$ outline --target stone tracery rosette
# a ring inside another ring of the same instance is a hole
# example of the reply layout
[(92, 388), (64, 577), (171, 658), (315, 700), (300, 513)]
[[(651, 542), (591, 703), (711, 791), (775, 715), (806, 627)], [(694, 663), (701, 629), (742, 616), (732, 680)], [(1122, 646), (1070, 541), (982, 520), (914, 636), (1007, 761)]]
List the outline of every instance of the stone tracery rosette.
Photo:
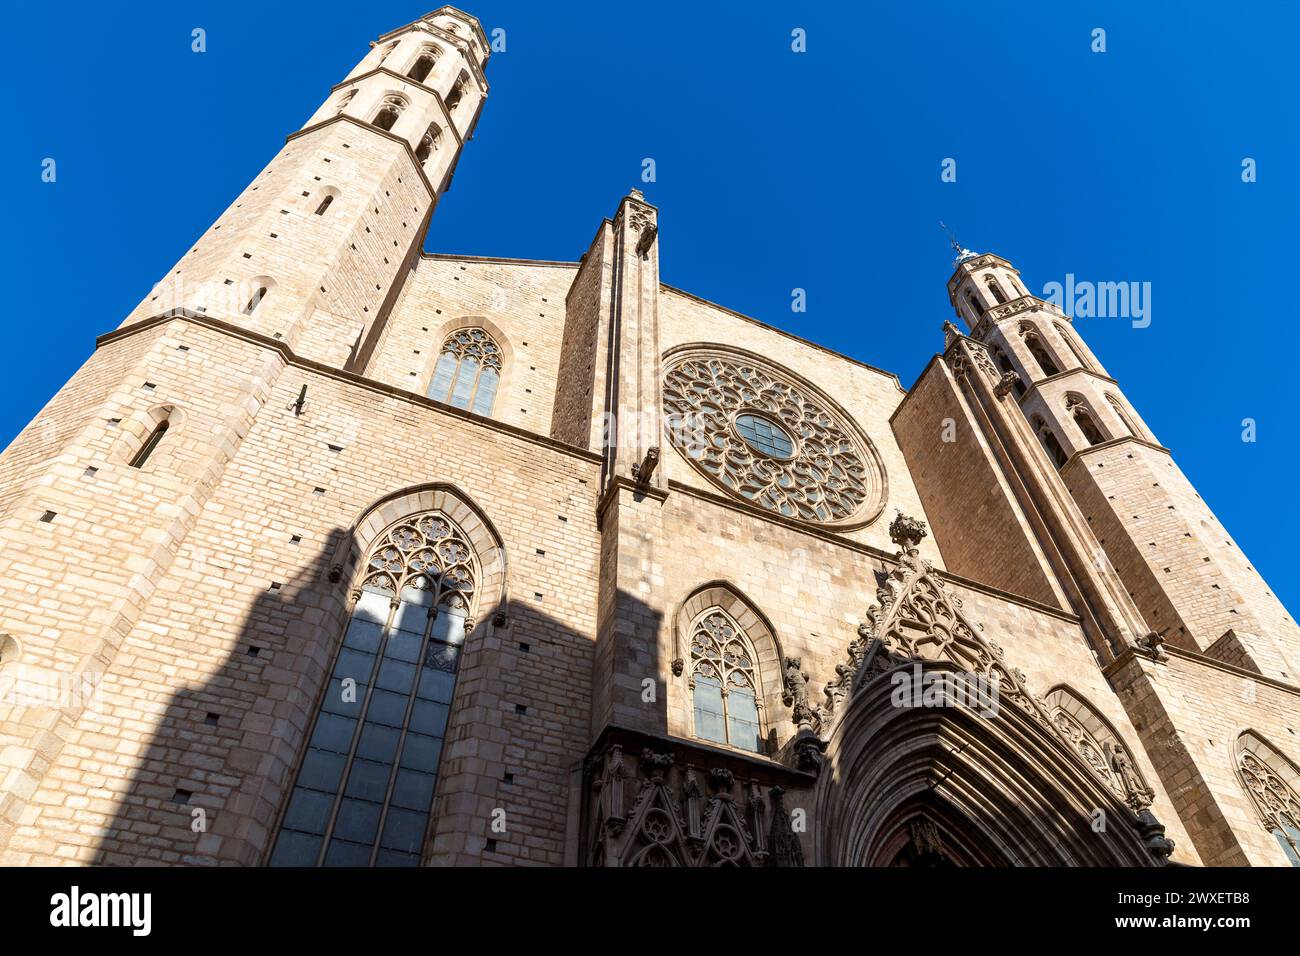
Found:
[(666, 356), (663, 395), (666, 428), (670, 442), (712, 483), (750, 503), (784, 517), (838, 527), (859, 527), (877, 518), (887, 495), (884, 468), (872, 444), (841, 408), (809, 384), (745, 351), (718, 346), (684, 348)]

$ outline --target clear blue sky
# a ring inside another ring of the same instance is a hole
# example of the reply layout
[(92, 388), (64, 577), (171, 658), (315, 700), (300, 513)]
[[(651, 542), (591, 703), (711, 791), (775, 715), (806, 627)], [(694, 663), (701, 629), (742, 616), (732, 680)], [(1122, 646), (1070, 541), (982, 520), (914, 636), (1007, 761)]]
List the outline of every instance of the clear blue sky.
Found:
[[(1292, 610), (1300, 609), (1300, 585), (1290, 565), (1300, 530), (1295, 494), (1298, 428), (1289, 388), (1296, 376), (1294, 277), (1300, 222), (1294, 52), (1300, 25), (1297, 0), (1156, 3), (972, 2), (884, 3), (466, 2), (488, 29), (505, 28), (508, 49), (490, 62), (491, 99), (427, 237), (429, 251), (574, 260), (631, 185), (660, 207), (663, 280), (898, 374), (906, 387), (940, 346), (951, 255), (936, 220), (955, 226), (963, 244), (1012, 259), (1033, 292), (1071, 272), (1082, 279), (1152, 283), (1152, 324), (1142, 330), (1121, 319), (1080, 319), (1078, 327), (1194, 483)], [(0, 357), (0, 441), (8, 442), (90, 353), (95, 335), (114, 328), (366, 51), (368, 40), (434, 9), (411, 2), (142, 2), (23, 4), (8, 9), (2, 164), (7, 227), (2, 235), (8, 345)], [(642, 158), (656, 159), (657, 183), (639, 183)], [(58, 182), (41, 183), (42, 158), (58, 160)], [(807, 289), (808, 312), (790, 312), (792, 288)], [(191, 28), (207, 30), (208, 52), (191, 53)], [(1242, 158), (1258, 161), (1258, 183), (1241, 182)], [(790, 52), (792, 28), (807, 30), (808, 52)], [(1107, 53), (1090, 52), (1092, 28), (1107, 30)], [(957, 159), (957, 183), (940, 182), (943, 158)], [(1242, 418), (1257, 420), (1258, 442), (1242, 442)]]

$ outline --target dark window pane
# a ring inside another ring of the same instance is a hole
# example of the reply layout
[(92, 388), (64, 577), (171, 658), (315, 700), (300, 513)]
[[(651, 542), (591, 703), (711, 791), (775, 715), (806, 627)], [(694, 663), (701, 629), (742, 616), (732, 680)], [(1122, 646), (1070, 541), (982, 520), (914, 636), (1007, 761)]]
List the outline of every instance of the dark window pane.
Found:
[(324, 862), (326, 866), (342, 866), (363, 867), (368, 866), (372, 846), (353, 843), (336, 839), (332, 839)]
[(334, 802), (334, 795), (297, 787), (292, 795), (284, 821), (284, 826), (294, 830), (315, 834), (324, 834), (328, 820)]
[(363, 652), (372, 653), (377, 652), (382, 634), (382, 624), (362, 619), (354, 615), (344, 641), (344, 646)]
[(488, 368), (481, 373), (473, 404), (473, 411), (482, 415), (488, 415), (491, 411), (498, 385), (498, 376), (495, 370)]
[(458, 667), (459, 647), (435, 641), (430, 641), (423, 662), (426, 667), (454, 675)]
[(357, 797), (378, 802), (384, 799), (390, 774), (390, 765), (357, 758), (354, 762), (349, 774), (345, 792), (350, 797)]
[(395, 632), (390, 637), (385, 652), (385, 660), (393, 659), (417, 664), (422, 641), (422, 632), (417, 633)]
[(379, 725), (367, 721), (362, 729), (356, 753), (358, 757), (390, 764), (395, 756), (400, 736), (400, 729)]
[(426, 814), (397, 808), (390, 808), (384, 827), (383, 835), (380, 842), (382, 847), (410, 853), (418, 853), (422, 846), (427, 818)]
[(422, 671), (419, 687), (417, 693), (420, 698), (450, 704), (455, 678), (452, 674), (425, 666)]
[(399, 770), (396, 778), (392, 799), (392, 805), (423, 812), (429, 809), (432, 799), (436, 782), (436, 775), (407, 770)]
[(458, 362), (454, 354), (445, 352), (440, 355), (427, 393), (428, 397), (441, 401), (447, 401), (453, 378), (456, 371)]
[(413, 706), (409, 726), (410, 730), (434, 736), (442, 736), (445, 730), (449, 709), (447, 704), (421, 700), (417, 699)]
[(422, 636), (427, 628), (428, 623), (429, 603), (432, 599), (431, 592), (407, 587), (404, 591), (404, 598), (408, 594), (419, 599), (418, 601), (401, 600), (395, 615), (393, 625), (395, 631)]
[(693, 693), (694, 703), (695, 735), (701, 739), (726, 743), (721, 694), (721, 688), (717, 682), (697, 674), (695, 680), (696, 685)]
[(380, 804), (344, 798), (341, 802), (335, 824), (332, 838), (359, 843), (372, 844), (377, 830), (381, 809)]
[(337, 678), (333, 678), (329, 683), (322, 704), (322, 709), (327, 712), (350, 717), (359, 717), (365, 697), (366, 687), (365, 683), (347, 684)]
[(400, 661), (387, 659), (382, 663), (376, 683), (379, 688), (399, 692), (404, 694), (409, 693), (415, 676), (416, 669), (414, 665)]
[(345, 647), (340, 652), (338, 661), (334, 669), (333, 676), (340, 679), (350, 677), (359, 683), (369, 683), (375, 659), (374, 654), (364, 653)]
[(348, 753), (356, 724), (356, 720), (322, 712), (319, 717), (316, 728), (311, 740), (311, 746), (318, 749), (341, 753)]
[(377, 856), (376, 865), (386, 867), (415, 867), (419, 865), (419, 856), (415, 854), (408, 854), (390, 850), (381, 849)]
[(280, 834), (270, 861), (270, 866), (315, 866), (321, 844), (321, 837), (296, 833), (285, 829)]
[(474, 358), (468, 356), (463, 358), (449, 404), (465, 409), (469, 407), (471, 395), (477, 378), (478, 364)]
[(404, 768), (423, 771), (431, 773), (436, 771), (441, 749), (441, 739), (418, 734), (408, 733), (402, 749), (402, 755), (399, 765)]
[(390, 691), (376, 690), (372, 696), (367, 714), (367, 721), (400, 728), (403, 724), (408, 696)]
[(322, 791), (336, 792), (340, 783), (346, 759), (343, 755), (318, 750), (309, 747), (300, 772), (299, 781), (300, 785)]
[(362, 592), (354, 608), (353, 617), (354, 622), (359, 621), (382, 625), (387, 621), (390, 605), (390, 599), (389, 595), (373, 589), (368, 585)]

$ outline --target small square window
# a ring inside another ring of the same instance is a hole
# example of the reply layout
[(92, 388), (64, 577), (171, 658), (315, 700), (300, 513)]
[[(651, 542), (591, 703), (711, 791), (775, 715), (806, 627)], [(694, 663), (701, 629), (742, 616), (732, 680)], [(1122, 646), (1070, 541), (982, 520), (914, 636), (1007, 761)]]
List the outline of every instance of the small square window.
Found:
[(52, 511), (47, 510), (42, 515), (39, 520), (44, 523), (51, 523), (57, 515), (57, 513)]

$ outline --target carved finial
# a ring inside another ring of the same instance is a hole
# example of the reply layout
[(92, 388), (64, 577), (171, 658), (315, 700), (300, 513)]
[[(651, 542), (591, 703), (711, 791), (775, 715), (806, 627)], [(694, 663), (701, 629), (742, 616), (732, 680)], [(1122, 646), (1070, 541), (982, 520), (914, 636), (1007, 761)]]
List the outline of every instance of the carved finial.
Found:
[(922, 521), (903, 515), (900, 511), (890, 525), (889, 530), (891, 540), (902, 549), (909, 550), (918, 547), (921, 540), (927, 536), (926, 524)]
[(640, 201), (644, 201), (645, 199), (643, 192), (637, 188), (631, 188), (629, 191), (628, 196), (633, 199)]

